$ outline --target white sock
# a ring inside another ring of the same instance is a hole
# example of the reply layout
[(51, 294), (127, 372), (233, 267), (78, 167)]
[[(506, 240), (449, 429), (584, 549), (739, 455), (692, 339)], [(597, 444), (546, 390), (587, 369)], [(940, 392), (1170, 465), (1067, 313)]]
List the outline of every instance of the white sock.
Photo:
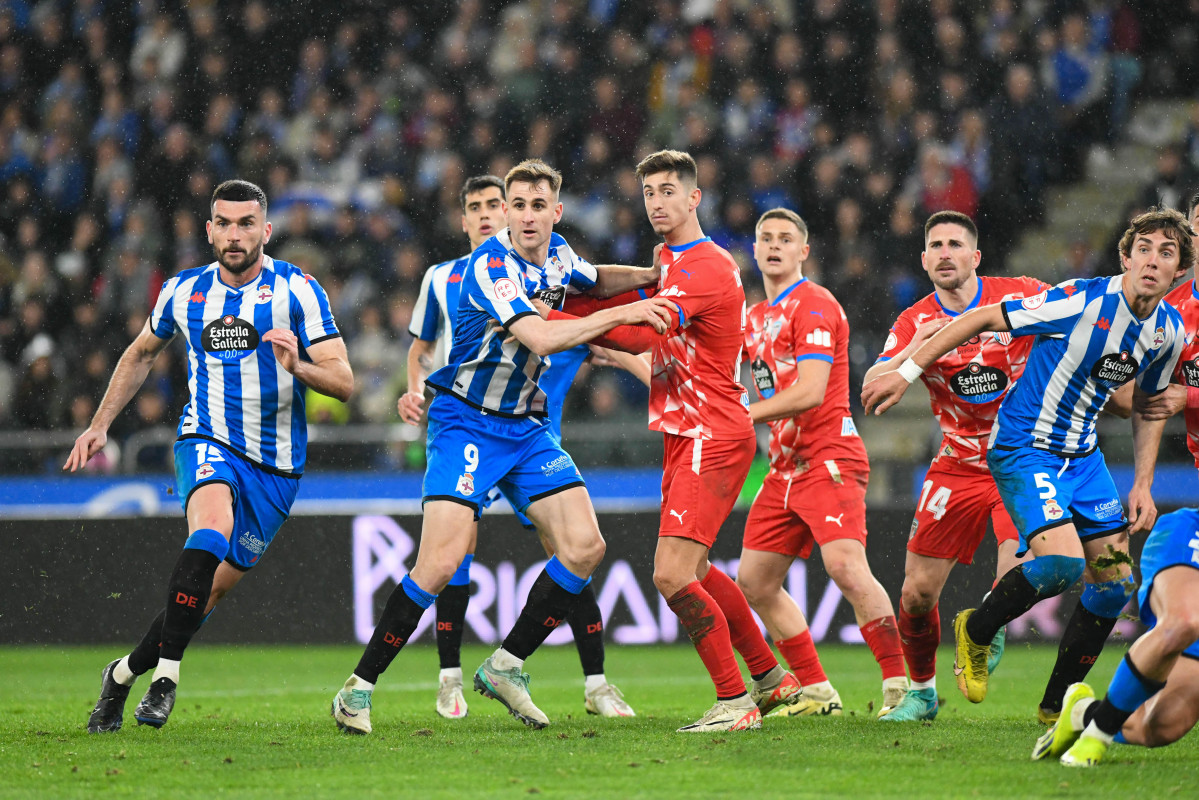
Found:
[(931, 689), (935, 690), (935, 677), (926, 681), (921, 681), (911, 680), (909, 687), (911, 690), (926, 689)]
[(156, 681), (162, 678), (168, 678), (176, 684), (179, 684), (180, 661), (160, 658), (157, 666), (153, 674), (153, 680)]
[(1114, 739), (1114, 734), (1108, 734), (1100, 729), (1092, 719), (1081, 735), (1094, 738), (1102, 741), (1106, 744), (1111, 745)]
[(375, 688), (375, 684), (364, 680), (353, 673), (343, 686), (343, 690), (350, 690), (371, 691)]
[(1076, 703), (1072, 708), (1070, 721), (1073, 728), (1080, 731), (1084, 729), (1085, 711), (1092, 703), (1097, 702), (1094, 698), (1088, 698)]
[(114, 668), (112, 674), (112, 678), (119, 684), (126, 686), (131, 686), (135, 681), (137, 676), (132, 673), (128, 666), (129, 656), (125, 655)]
[(491, 658), (493, 666), (498, 670), (522, 669), (524, 660), (518, 658), (501, 647), (495, 651)]
[(449, 680), (461, 683), (463, 675), (461, 667), (455, 668), (444, 668), (439, 671), (439, 683), (443, 683)]
[(585, 692), (589, 693), (603, 687), (607, 682), (604, 673), (593, 675), (585, 675)]

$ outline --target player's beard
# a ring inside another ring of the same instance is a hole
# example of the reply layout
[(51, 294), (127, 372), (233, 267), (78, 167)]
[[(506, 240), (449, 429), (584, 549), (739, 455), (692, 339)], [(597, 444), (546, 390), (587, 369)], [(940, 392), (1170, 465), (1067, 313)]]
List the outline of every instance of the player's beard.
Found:
[(957, 272), (956, 267), (953, 275), (948, 277), (940, 277), (934, 268), (931, 278), (936, 288), (946, 291), (954, 291), (961, 287), (970, 276), (970, 272), (963, 275)]
[(219, 264), (230, 273), (234, 275), (240, 275), (257, 263), (262, 254), (263, 244), (260, 242), (254, 249), (241, 251), (244, 256), (243, 261), (239, 264), (231, 264), (227, 257), (227, 253), (217, 252), (216, 253)]

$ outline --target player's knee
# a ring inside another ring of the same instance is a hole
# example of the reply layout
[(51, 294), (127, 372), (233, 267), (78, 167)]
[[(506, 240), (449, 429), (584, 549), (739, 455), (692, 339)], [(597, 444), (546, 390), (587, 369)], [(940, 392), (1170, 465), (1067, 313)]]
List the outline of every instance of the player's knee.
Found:
[(1094, 615), (1105, 618), (1114, 618), (1119, 616), (1131, 597), (1135, 594), (1137, 586), (1135, 579), (1130, 575), (1122, 579), (1085, 584), (1080, 600), (1084, 607)]
[(1189, 609), (1179, 609), (1177, 614), (1172, 611), (1159, 619), (1152, 632), (1159, 640), (1163, 649), (1172, 653), (1180, 653), (1199, 639), (1199, 614)]
[(777, 589), (773, 587), (768, 587), (764, 581), (756, 579), (753, 574), (739, 574), (737, 578), (737, 584), (752, 607), (756, 609), (762, 606), (767, 599)]
[(915, 616), (921, 616), (928, 613), (936, 604), (939, 598), (939, 592), (930, 587), (915, 581), (905, 580), (901, 592), (901, 606), (908, 613)]
[(1083, 575), (1086, 565), (1084, 558), (1052, 554), (1037, 557), (1022, 566), (1023, 575), (1039, 594), (1046, 597), (1060, 594), (1079, 580)]
[(557, 556), (564, 563), (583, 570), (588, 574), (598, 566), (602, 560), (606, 551), (606, 544), (603, 538), (596, 531), (596, 535), (558, 543)]

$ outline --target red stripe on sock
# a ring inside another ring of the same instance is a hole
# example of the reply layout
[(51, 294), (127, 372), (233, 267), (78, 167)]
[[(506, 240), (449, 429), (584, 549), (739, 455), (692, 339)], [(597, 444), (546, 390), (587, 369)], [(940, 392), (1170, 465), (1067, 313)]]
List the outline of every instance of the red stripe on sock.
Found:
[(717, 698), (731, 698), (746, 693), (746, 688), (731, 643), (727, 621), (719, 606), (697, 580), (667, 600), (670, 608), (678, 617), (710, 675), (716, 688)]
[(742, 590), (729, 576), (712, 565), (700, 585), (709, 593), (719, 606), (728, 623), (732, 645), (744, 660), (751, 674), (759, 676), (777, 666), (778, 662), (760, 630)]
[(801, 684), (806, 686), (826, 681), (828, 677), (823, 670), (809, 629), (804, 632), (788, 639), (780, 640), (775, 643), (791, 670), (799, 680)]
[(883, 679), (894, 677), (905, 677), (902, 647), (897, 624), (894, 615), (879, 618), (868, 623), (860, 629), (866, 642), (880, 666)]
[(901, 606), (898, 618), (899, 633), (904, 656), (912, 681), (927, 681), (935, 678), (936, 651), (941, 639), (941, 631), (938, 605), (934, 605), (932, 609), (925, 614), (917, 616), (909, 615)]

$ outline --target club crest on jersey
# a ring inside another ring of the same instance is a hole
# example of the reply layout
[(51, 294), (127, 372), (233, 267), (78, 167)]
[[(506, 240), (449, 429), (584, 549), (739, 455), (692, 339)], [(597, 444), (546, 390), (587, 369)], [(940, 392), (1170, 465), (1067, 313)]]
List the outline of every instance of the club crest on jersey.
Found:
[(256, 295), (258, 305), (271, 301), (273, 297), (273, 292), (269, 285), (263, 285), (258, 288)]
[(1021, 305), (1026, 309), (1031, 311), (1040, 308), (1044, 303), (1047, 296), (1047, 292), (1042, 292), (1039, 294), (1025, 298), (1021, 301)]
[(1154, 332), (1152, 342), (1152, 347), (1155, 349), (1160, 348), (1165, 342), (1165, 335), (1164, 328), (1158, 327)]
[(1125, 384), (1135, 376), (1139, 365), (1136, 359), (1127, 351), (1123, 351), (1118, 354), (1107, 354), (1096, 361), (1090, 376), (1097, 382), (1112, 386), (1117, 386)]
[(260, 337), (252, 323), (232, 315), (225, 315), (204, 327), (201, 339), (202, 347), (210, 355), (220, 360), (228, 362), (240, 360), (255, 351), (260, 342)]
[(1046, 520), (1051, 521), (1058, 520), (1064, 515), (1064, 511), (1058, 502), (1054, 499), (1048, 499), (1043, 505), (1043, 511)]
[(494, 296), (498, 299), (504, 302), (510, 302), (516, 298), (519, 292), (515, 282), (508, 278), (501, 278), (495, 282), (493, 288)]
[(911, 541), (915, 536), (918, 530), (918, 521), (915, 519), (913, 519), (910, 529), (908, 540)]
[(1005, 347), (1011, 344), (1013, 338), (1010, 332), (1004, 331), (1006, 332), (997, 332), (993, 334), (993, 340)]
[(216, 470), (208, 463), (201, 463), (196, 471), (195, 476), (196, 481), (204, 480), (214, 475)]
[(774, 339), (778, 337), (783, 323), (783, 318), (774, 318), (768, 314), (764, 320), (764, 330), (768, 338)]
[(471, 496), (474, 492), (474, 479), (472, 473), (467, 472), (462, 474), (459, 478), (456, 487), (457, 492), (465, 496)]
[(959, 371), (950, 378), (949, 387), (954, 393), (967, 402), (974, 404), (981, 404), (990, 402), (1001, 396), (1008, 384), (1008, 376), (999, 369), (971, 362), (967, 367)]

